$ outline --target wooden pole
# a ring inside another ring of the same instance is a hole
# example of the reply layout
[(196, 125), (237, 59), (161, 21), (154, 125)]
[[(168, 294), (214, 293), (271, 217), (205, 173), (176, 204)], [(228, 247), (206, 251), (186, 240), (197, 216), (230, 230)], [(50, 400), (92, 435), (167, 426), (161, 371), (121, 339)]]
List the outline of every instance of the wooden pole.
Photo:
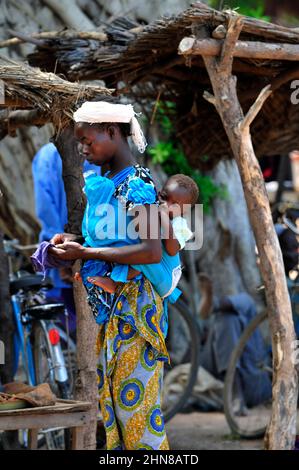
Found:
[[(3, 238), (3, 233), (0, 231), (0, 341), (2, 341), (4, 345), (4, 349), (5, 357), (4, 356), (5, 363), (0, 365), (0, 377), (2, 384), (7, 383), (13, 380), (13, 335), (15, 330), (14, 326), (13, 317), (10, 299), (9, 286), (9, 270), (7, 257), (4, 251)], [(1, 353), (2, 351), (2, 345), (1, 347)]]
[[(84, 428), (84, 449), (92, 450), (96, 448), (96, 436), (98, 405), (96, 371), (96, 357), (95, 350), (97, 327), (86, 300), (86, 293), (83, 284), (75, 281), (73, 285), (74, 287), (74, 297), (76, 309), (76, 329), (77, 351), (77, 371), (75, 397), (77, 400), (86, 401), (93, 403), (91, 415), (92, 419), (89, 425)], [(68, 214), (68, 222), (65, 228), (65, 232), (77, 235), (81, 235), (81, 225), (85, 207), (85, 198), (82, 191), (83, 182), (82, 169), (82, 160), (78, 152), (77, 146), (75, 142), (73, 124), (71, 124), (56, 137), (54, 142), (62, 158), (63, 170), (63, 177), (67, 200)], [(78, 261), (74, 265), (73, 272), (80, 270), (80, 262)]]
[[(234, 57), (253, 59), (284, 60), (282, 61), (299, 61), (299, 44), (267, 43), (256, 41), (237, 41), (234, 48), (231, 52)], [(219, 55), (225, 44), (225, 41), (211, 38), (207, 39), (201, 39), (190, 37), (184, 37), (179, 44), (179, 54), (186, 55), (220, 56)]]
[[(235, 46), (243, 25), (243, 17), (236, 15), (231, 15), (227, 33), (220, 57), (203, 57), (211, 82), (214, 94), (205, 94), (209, 101), (214, 105), (220, 116), (230, 142), (240, 173), (249, 214), (259, 253), (261, 273), (266, 289), (266, 295), (272, 338), (273, 362), (273, 404), (271, 420), (268, 427), (265, 438), (265, 449), (288, 450), (294, 447), (296, 428), (298, 386), (298, 378), (294, 361), (295, 335), (290, 301), (286, 281), (282, 256), (277, 236), (274, 227), (269, 202), (260, 167), (253, 148), (250, 132), (250, 125), (271, 93), (270, 85), (263, 89), (245, 117), (237, 96), (236, 78), (232, 74), (232, 66)], [(196, 33), (205, 38), (210, 34), (203, 28)]]

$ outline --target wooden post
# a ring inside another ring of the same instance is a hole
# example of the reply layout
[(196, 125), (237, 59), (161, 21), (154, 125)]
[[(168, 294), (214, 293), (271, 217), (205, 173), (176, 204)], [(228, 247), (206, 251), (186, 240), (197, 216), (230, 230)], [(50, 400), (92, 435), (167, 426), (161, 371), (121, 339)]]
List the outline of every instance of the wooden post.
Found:
[[(9, 279), (8, 275), (9, 273), (7, 256), (4, 251), (3, 238), (3, 233), (0, 231), (0, 341), (2, 341), (4, 348), (5, 358), (4, 356), (5, 363), (0, 365), (0, 378), (3, 384), (13, 380), (13, 335), (15, 330), (11, 305), (10, 301), (9, 284)], [(1, 353), (3, 348), (1, 344)]]
[[(290, 301), (286, 281), (282, 256), (277, 236), (274, 227), (269, 202), (260, 167), (253, 148), (250, 132), (250, 125), (271, 93), (270, 85), (263, 89), (245, 117), (237, 97), (236, 77), (232, 75), (233, 51), (243, 25), (243, 17), (233, 14), (230, 18), (226, 37), (219, 57), (202, 56), (210, 78), (214, 94), (206, 93), (205, 98), (215, 106), (221, 118), (232, 148), (240, 173), (249, 214), (259, 253), (261, 273), (266, 289), (266, 295), (272, 338), (273, 360), (273, 404), (271, 420), (268, 427), (265, 438), (265, 449), (288, 450), (294, 447), (296, 428), (298, 385), (298, 378), (295, 366), (294, 355), (295, 335)], [(201, 37), (209, 38), (209, 33), (203, 28), (196, 32)]]
[[(96, 446), (96, 434), (98, 407), (96, 371), (96, 362), (95, 347), (97, 327), (86, 300), (86, 294), (83, 283), (74, 281), (73, 287), (76, 310), (77, 365), (78, 371), (77, 370), (75, 397), (78, 400), (91, 402), (93, 405), (91, 412), (91, 420), (88, 426), (85, 427), (83, 433), (83, 448), (93, 450)], [(68, 212), (68, 222), (65, 228), (65, 232), (77, 235), (81, 235), (81, 225), (85, 207), (85, 199), (82, 189), (83, 184), (82, 167), (82, 159), (80, 156), (75, 142), (73, 125), (71, 124), (61, 132), (54, 142), (62, 158), (63, 170), (63, 177), (66, 193)], [(80, 269), (80, 263), (78, 260), (74, 266), (73, 272)]]

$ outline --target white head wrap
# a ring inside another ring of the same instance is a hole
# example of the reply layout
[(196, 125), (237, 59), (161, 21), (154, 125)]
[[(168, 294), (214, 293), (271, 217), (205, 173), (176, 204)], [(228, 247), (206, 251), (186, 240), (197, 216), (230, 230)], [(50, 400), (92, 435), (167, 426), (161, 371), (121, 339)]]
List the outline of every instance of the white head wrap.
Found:
[(136, 114), (132, 105), (116, 104), (100, 101), (90, 102), (86, 101), (73, 115), (74, 122), (101, 123), (105, 122), (126, 123), (130, 123), (131, 127), (131, 137), (139, 152), (144, 153), (147, 143), (138, 121), (135, 116)]

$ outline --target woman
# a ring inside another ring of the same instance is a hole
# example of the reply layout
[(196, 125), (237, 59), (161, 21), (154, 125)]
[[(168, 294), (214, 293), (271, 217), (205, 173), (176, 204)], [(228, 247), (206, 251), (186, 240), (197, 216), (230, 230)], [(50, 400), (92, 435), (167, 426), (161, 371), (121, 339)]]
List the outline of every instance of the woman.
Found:
[[(115, 294), (110, 314), (101, 323), (97, 339), (99, 400), (107, 437), (107, 449), (169, 449), (161, 407), (161, 398), (164, 361), (169, 361), (169, 357), (165, 344), (165, 315), (161, 298), (156, 292), (148, 280), (140, 273), (132, 279), (120, 285)], [(64, 260), (83, 259), (86, 264), (90, 260), (99, 260), (108, 264), (115, 263), (126, 266), (136, 264), (158, 263), (161, 259), (162, 250), (160, 236), (153, 238), (145, 235), (150, 234), (150, 219), (149, 214), (152, 207), (157, 205), (157, 194), (148, 170), (136, 164), (127, 141), (129, 134), (140, 151), (144, 151), (146, 143), (131, 105), (122, 105), (103, 102), (86, 102), (74, 115), (75, 123), (75, 136), (82, 146), (82, 151), (86, 160), (97, 165), (107, 164), (110, 169), (103, 184), (104, 191), (100, 195), (109, 194), (109, 201), (113, 207), (114, 221), (111, 216), (107, 223), (115, 222), (120, 212), (125, 209), (125, 222), (127, 226), (136, 219), (129, 213), (137, 207), (142, 207), (135, 228), (140, 237), (127, 237), (119, 243), (117, 230), (115, 235), (94, 246), (92, 242), (81, 245), (72, 241), (64, 234), (58, 234), (52, 239), (56, 246), (51, 249), (52, 254)], [(97, 227), (85, 219), (85, 240), (92, 240)], [(113, 193), (106, 191), (109, 186), (108, 181), (113, 182)]]

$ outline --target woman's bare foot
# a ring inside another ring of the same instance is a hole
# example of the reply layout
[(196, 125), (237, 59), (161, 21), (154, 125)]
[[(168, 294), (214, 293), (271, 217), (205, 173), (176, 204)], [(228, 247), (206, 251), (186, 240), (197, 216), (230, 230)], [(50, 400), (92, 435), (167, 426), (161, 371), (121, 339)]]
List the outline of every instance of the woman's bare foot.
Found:
[(208, 317), (212, 311), (213, 307), (213, 289), (212, 282), (210, 278), (207, 274), (201, 273), (200, 273), (198, 277), (199, 279), (199, 288), (201, 296), (199, 307), (199, 315), (203, 320), (208, 318)]
[(95, 285), (103, 288), (106, 292), (111, 293), (115, 293), (116, 289), (116, 282), (114, 281), (110, 278), (108, 277), (97, 276), (93, 277), (90, 277), (86, 279), (91, 283)]

